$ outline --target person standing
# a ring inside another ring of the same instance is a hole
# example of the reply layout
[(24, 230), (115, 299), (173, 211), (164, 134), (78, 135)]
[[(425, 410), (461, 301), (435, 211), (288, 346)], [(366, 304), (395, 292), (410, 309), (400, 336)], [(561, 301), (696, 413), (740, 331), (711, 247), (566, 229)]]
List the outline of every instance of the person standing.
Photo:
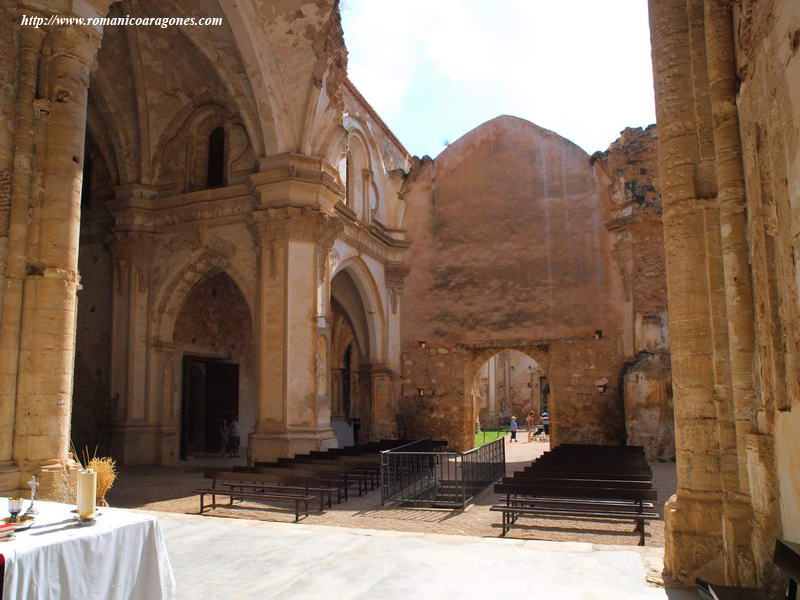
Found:
[(542, 413), (541, 420), (544, 430), (545, 437), (549, 439), (549, 433), (550, 423), (549, 412), (546, 411)]
[(229, 446), (230, 430), (230, 425), (227, 419), (223, 417), (220, 427), (220, 458), (224, 458)]
[(531, 442), (534, 434), (535, 412), (531, 410), (528, 414), (526, 421), (526, 425), (528, 433), (528, 442)]
[(234, 416), (230, 424), (230, 456), (235, 458), (239, 457), (240, 439), (240, 429), (238, 416)]
[(516, 420), (516, 416), (512, 416), (510, 424), (511, 436), (510, 442), (516, 442), (516, 436), (518, 428), (518, 425)]

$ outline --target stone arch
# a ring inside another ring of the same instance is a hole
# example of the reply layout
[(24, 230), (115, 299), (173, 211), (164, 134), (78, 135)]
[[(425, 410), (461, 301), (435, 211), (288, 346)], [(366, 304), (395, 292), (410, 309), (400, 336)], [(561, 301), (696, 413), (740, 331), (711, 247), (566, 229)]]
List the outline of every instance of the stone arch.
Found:
[[(474, 400), (472, 396), (472, 386), (484, 364), (492, 358), (497, 356), (506, 351), (511, 350), (516, 351), (530, 358), (537, 363), (545, 377), (549, 378), (550, 366), (550, 350), (548, 345), (534, 345), (515, 343), (493, 345), (489, 347), (467, 347), (464, 361), (465, 365), (464, 406), (465, 410), (474, 411)], [(551, 388), (548, 400), (548, 408), (551, 418), (551, 427), (555, 427), (556, 422), (555, 415), (557, 408), (555, 398)], [(554, 430), (551, 430), (551, 440), (555, 438)], [(521, 422), (524, 418), (517, 415)]]
[(253, 300), (255, 296), (255, 291), (252, 286), (247, 284), (247, 280), (226, 257), (221, 254), (205, 248), (195, 252), (181, 269), (180, 269), (163, 285), (154, 302), (155, 310), (154, 336), (163, 343), (172, 343), (175, 323), (181, 308), (186, 299), (197, 284), (216, 273), (224, 272), (234, 281), (241, 291), (246, 302), (251, 316), (251, 327), (253, 327), (252, 316), (256, 314)]
[(367, 266), (360, 257), (350, 257), (337, 266), (332, 276), (332, 281), (341, 273), (347, 273), (352, 280), (359, 294), (364, 309), (367, 326), (367, 331), (369, 362), (378, 363), (384, 361), (385, 327), (385, 314), (379, 288)]

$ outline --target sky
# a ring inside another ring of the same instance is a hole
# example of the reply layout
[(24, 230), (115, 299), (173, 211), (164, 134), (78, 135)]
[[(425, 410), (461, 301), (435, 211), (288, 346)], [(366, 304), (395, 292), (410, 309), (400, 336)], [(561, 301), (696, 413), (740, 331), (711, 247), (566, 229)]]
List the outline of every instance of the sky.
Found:
[(348, 73), (353, 82), (412, 155), (436, 157), (445, 146), (482, 123), (504, 113), (521, 117), (570, 139), (589, 153), (606, 149), (625, 127), (645, 126), (655, 121), (647, 7), (647, 0), (402, 0), (342, 0), (341, 6), (345, 41), (349, 52)]

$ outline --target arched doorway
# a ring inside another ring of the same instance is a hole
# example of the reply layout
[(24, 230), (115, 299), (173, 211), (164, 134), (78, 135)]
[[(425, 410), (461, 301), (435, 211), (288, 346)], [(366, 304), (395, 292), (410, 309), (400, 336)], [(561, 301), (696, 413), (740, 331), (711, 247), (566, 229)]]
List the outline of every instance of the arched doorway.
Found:
[(472, 348), (467, 349), (464, 408), (472, 417), (471, 422), (475, 431), (508, 427), (512, 416), (516, 416), (520, 430), (524, 428), (527, 415), (533, 410), (535, 417), (535, 423), (539, 424), (542, 413), (548, 412), (552, 424), (553, 420), (554, 405), (549, 376), (550, 354), (548, 346), (520, 346), (516, 347)]
[[(225, 272), (218, 272), (199, 282), (186, 297), (176, 319), (173, 338), (177, 348), (182, 354), (182, 391), (178, 409), (180, 428), (180, 457), (221, 452), (221, 427), (223, 420), (238, 419), (242, 434), (240, 440), (246, 444), (247, 434), (253, 428), (255, 421), (254, 345), (251, 316), (246, 300), (236, 283)], [(246, 448), (240, 448), (240, 456), (246, 456)]]
[[(365, 267), (352, 262), (338, 272), (331, 281), (331, 425), (337, 436), (340, 446), (367, 441), (375, 435), (383, 435), (387, 426), (387, 412), (390, 408), (390, 377), (382, 362), (382, 351), (383, 313), (370, 276)], [(376, 426), (381, 428), (382, 434), (377, 433)]]
[(524, 422), (525, 416), (532, 410), (538, 416), (548, 409), (549, 397), (549, 386), (543, 369), (533, 357), (516, 350), (503, 350), (484, 361), (472, 381), (472, 393), (477, 427), (481, 429), (495, 428), (508, 425), (511, 417), (515, 415), (520, 422)]

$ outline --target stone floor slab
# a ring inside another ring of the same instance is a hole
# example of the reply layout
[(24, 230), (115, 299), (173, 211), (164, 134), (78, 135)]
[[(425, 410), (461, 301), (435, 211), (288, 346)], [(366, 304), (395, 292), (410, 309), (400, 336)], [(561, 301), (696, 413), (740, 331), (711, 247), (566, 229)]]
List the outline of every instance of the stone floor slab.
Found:
[(273, 600), (296, 600), (328, 598), (338, 600), (390, 600), (498, 597), (526, 589), (538, 598), (601, 600), (687, 600), (697, 597), (691, 592), (647, 586), (643, 557), (637, 551), (597, 549), (588, 544), (488, 539), (484, 538), (251, 521), (150, 512), (160, 517), (176, 576), (179, 599), (230, 599), (269, 598)]

